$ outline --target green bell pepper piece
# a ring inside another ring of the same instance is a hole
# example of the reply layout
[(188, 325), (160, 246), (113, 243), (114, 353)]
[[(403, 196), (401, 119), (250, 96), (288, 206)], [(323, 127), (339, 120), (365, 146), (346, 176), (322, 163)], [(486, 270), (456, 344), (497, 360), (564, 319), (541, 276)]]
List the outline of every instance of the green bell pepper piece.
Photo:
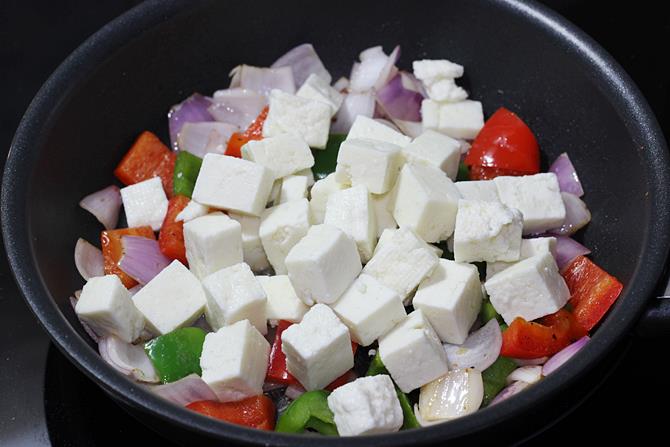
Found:
[(457, 177), (456, 181), (466, 181), (470, 180), (469, 168), (462, 162), (460, 162), (457, 174)]
[(480, 312), (480, 316), (483, 324), (485, 324), (492, 319), (496, 319), (500, 322), (500, 316), (493, 306), (489, 300), (487, 300), (482, 303), (482, 307)]
[(327, 399), (329, 392), (321, 390), (317, 390), (304, 393), (291, 403), (283, 413), (279, 416), (274, 431), (288, 433), (302, 433), (307, 429), (312, 429), (324, 435), (338, 435), (337, 429), (334, 422), (334, 417), (332, 412), (328, 406)]
[(183, 195), (191, 198), (195, 183), (201, 167), (202, 159), (186, 151), (180, 151), (177, 156), (175, 164), (173, 179), (173, 190), (175, 195)]
[(206, 333), (201, 329), (194, 326), (178, 329), (149, 341), (145, 344), (144, 349), (163, 383), (173, 382), (193, 373), (201, 375), (200, 358)]
[(335, 170), (339, 148), (341, 143), (346, 139), (347, 135), (343, 134), (330, 134), (325, 149), (321, 150), (317, 149), (312, 150), (315, 162), (312, 168), (316, 181), (324, 178)]
[(377, 351), (370, 364), (366, 373), (366, 376), (372, 376), (381, 374), (385, 374), (389, 375), (387, 370), (381, 359), (379, 351)]
[(484, 388), (484, 398), (482, 404), (483, 407), (487, 406), (506, 385), (506, 379), (509, 374), (517, 368), (517, 366), (514, 361), (506, 357), (500, 356), (490, 367), (483, 371), (482, 376)]

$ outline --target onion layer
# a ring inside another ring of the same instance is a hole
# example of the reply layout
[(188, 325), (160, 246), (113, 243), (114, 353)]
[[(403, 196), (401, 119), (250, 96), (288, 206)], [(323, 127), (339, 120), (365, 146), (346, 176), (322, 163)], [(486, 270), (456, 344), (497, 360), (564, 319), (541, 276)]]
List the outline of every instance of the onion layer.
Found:
[(294, 94), (296, 90), (293, 73), (291, 67), (286, 66), (277, 68), (264, 68), (246, 65), (241, 65), (236, 67), (231, 71), (232, 79), (231, 78), (230, 88), (239, 88), (255, 91), (264, 95), (268, 96), (271, 90), (278, 89), (290, 94)]
[(585, 336), (573, 343), (557, 353), (548, 360), (543, 367), (542, 373), (546, 376), (552, 373), (566, 362), (587, 344), (590, 339), (590, 336)]
[(579, 197), (584, 196), (584, 191), (575, 169), (567, 153), (562, 153), (552, 164), (548, 171), (556, 174), (558, 179), (559, 185), (561, 191), (573, 194)]
[(525, 389), (531, 385), (527, 383), (518, 381), (520, 382), (515, 382), (511, 384), (502, 390), (491, 402), (488, 406), (494, 405), (507, 399), (517, 394)]
[(274, 62), (270, 68), (278, 68), (287, 66), (291, 68), (296, 85), (301, 86), (310, 74), (315, 74), (323, 79), (330, 85), (332, 78), (330, 74), (323, 64), (315, 50), (311, 44), (307, 43), (293, 48)]
[(347, 134), (357, 116), (363, 116), (372, 118), (375, 110), (375, 99), (371, 92), (361, 93), (351, 92), (345, 96), (343, 103), (336, 116), (336, 120), (331, 127), (331, 133)]
[(94, 215), (99, 222), (108, 230), (115, 229), (118, 222), (119, 213), (122, 202), (119, 188), (113, 184), (103, 189), (93, 193), (85, 197), (79, 202), (79, 206)]
[(216, 401), (218, 400), (215, 394), (207, 384), (203, 381), (201, 377), (196, 374), (191, 374), (174, 382), (162, 385), (151, 387), (151, 391), (167, 400), (172, 402), (180, 406), (185, 406), (193, 402), (208, 400)]
[(141, 284), (145, 285), (166, 267), (170, 264), (171, 260), (162, 254), (160, 250), (158, 241), (138, 236), (123, 236), (121, 240), (124, 254), (119, 263), (119, 267), (126, 273)]
[(550, 231), (550, 233), (558, 235), (569, 235), (573, 234), (590, 222), (591, 218), (591, 214), (586, 205), (580, 198), (575, 195), (570, 193), (562, 192), (561, 194), (566, 210), (566, 217), (561, 227)]
[(182, 128), (185, 123), (191, 123), (212, 121), (214, 117), (207, 111), (211, 104), (211, 99), (195, 93), (181, 103), (172, 107), (168, 113), (168, 117), (169, 131), (172, 148), (175, 150), (179, 149), (178, 142), (178, 136)]
[(219, 122), (203, 122), (199, 123), (186, 123), (179, 134), (178, 139), (178, 143), (180, 150), (184, 150), (202, 158), (208, 153), (224, 154), (226, 150), (227, 144), (232, 134), (238, 130), (237, 125)]
[(450, 369), (468, 368), (473, 368), (479, 371), (483, 371), (493, 364), (499, 356), (502, 345), (502, 334), (498, 323), (494, 318), (479, 329), (468, 336), (464, 343), (460, 345), (448, 344), (444, 344), (444, 348), (446, 352), (448, 364)]
[(538, 365), (530, 365), (518, 368), (510, 373), (506, 379), (508, 384), (518, 381), (525, 382), (530, 384), (534, 384), (542, 379), (542, 366)]
[(415, 91), (407, 89), (403, 86), (402, 76), (398, 74), (377, 91), (377, 100), (386, 115), (394, 119), (398, 119), (406, 121), (417, 122), (421, 121), (420, 111), (422, 102), (424, 98), (421, 94)]
[(231, 124), (237, 126), (241, 129), (246, 129), (259, 114), (267, 103), (267, 98), (263, 95), (255, 91), (237, 88), (237, 89), (220, 90), (214, 93), (214, 100), (208, 111), (217, 121)]
[(560, 270), (564, 269), (572, 260), (578, 256), (590, 254), (591, 252), (589, 249), (569, 237), (563, 236), (556, 236), (556, 244), (555, 255), (557, 264)]
[(482, 402), (484, 394), (482, 375), (479, 371), (472, 369), (457, 369), (448, 371), (445, 375), (421, 387), (419, 402), (419, 408), (422, 419), (429, 421), (458, 418), (472, 413), (478, 410)]
[(139, 381), (151, 383), (155, 383), (159, 382), (158, 376), (149, 358), (141, 345), (135, 345), (127, 343), (112, 335), (103, 337), (99, 341), (99, 351), (102, 358), (115, 369), (125, 375), (131, 376)]
[(84, 280), (88, 281), (90, 278), (104, 275), (104, 260), (101, 250), (80, 237), (76, 242), (74, 257), (76, 268)]

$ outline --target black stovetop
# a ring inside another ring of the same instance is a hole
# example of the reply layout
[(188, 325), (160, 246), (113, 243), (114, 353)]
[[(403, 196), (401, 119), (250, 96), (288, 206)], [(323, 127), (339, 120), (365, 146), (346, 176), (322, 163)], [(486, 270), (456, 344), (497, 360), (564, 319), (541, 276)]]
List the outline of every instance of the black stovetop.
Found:
[[(28, 309), (15, 286), (3, 255), (0, 260), (0, 446), (84, 446), (151, 442), (167, 446), (173, 445), (128, 415), (72, 365), (55, 349)], [(566, 402), (586, 401), (561, 420), (549, 421), (547, 430), (528, 440), (532, 433), (519, 432), (519, 442), (531, 444), (554, 444), (585, 441), (587, 437), (602, 442), (617, 442), (622, 435), (638, 432), (646, 439), (664, 436), (665, 405), (668, 395), (666, 374), (659, 361), (666, 356), (670, 338), (644, 339), (631, 334), (599, 369)], [(138, 3), (134, 0), (108, 0), (101, 2), (83, 0), (37, 1), (4, 0), (0, 12), (0, 78), (3, 88), (0, 106), (0, 163), (3, 164), (13, 133), (24, 110), (39, 87), (62, 60), (87, 37), (111, 19)], [(666, 135), (670, 135), (670, 73), (667, 68), (667, 46), (670, 41), (670, 16), (662, 9), (661, 2), (643, 1), (634, 3), (636, 8), (615, 6), (617, 2), (590, 0), (546, 0), (545, 2), (574, 22), (602, 44), (620, 62), (639, 85), (663, 125)], [(631, 418), (642, 415), (643, 425), (632, 426)]]

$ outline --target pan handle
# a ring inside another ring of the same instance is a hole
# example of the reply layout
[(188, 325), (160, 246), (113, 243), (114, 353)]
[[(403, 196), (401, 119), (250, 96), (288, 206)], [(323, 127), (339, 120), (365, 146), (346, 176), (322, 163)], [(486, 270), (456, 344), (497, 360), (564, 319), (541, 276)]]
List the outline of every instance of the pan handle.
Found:
[(670, 279), (667, 275), (663, 281), (661, 286), (640, 319), (636, 328), (637, 335), (644, 337), (653, 337), (670, 336)]

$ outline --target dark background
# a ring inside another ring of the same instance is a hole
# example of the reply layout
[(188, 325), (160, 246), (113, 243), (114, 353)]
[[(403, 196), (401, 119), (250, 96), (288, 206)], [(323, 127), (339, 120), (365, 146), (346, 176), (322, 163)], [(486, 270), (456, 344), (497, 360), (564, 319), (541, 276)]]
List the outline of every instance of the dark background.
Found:
[[(170, 442), (162, 440), (130, 418), (56, 351), (25, 305), (14, 285), (3, 255), (0, 264), (0, 446), (72, 445), (79, 446), (150, 442), (168, 446)], [(669, 352), (670, 338), (645, 339), (632, 334), (589, 379), (589, 384), (571, 396), (566, 397), (566, 402), (586, 401), (580, 407), (533, 440), (528, 444), (547, 444), (597, 442), (621, 442), (623, 435), (641, 436), (642, 440), (664, 439), (668, 397), (667, 371), (663, 368)], [(0, 15), (0, 160), (2, 164), (21, 115), (40, 86), (63, 59), (98, 28), (139, 2), (130, 0), (79, 0), (29, 1), (1, 0)], [(670, 136), (670, 74), (667, 61), (670, 56), (670, 15), (664, 11), (664, 1), (619, 2), (591, 0), (547, 0), (542, 2), (557, 10), (592, 36), (620, 62), (640, 87), (656, 114), (666, 134)], [(380, 7), (392, 7), (391, 2), (380, 3)], [(519, 433), (521, 439), (529, 433)], [(272, 7), (281, 7), (279, 1)]]

